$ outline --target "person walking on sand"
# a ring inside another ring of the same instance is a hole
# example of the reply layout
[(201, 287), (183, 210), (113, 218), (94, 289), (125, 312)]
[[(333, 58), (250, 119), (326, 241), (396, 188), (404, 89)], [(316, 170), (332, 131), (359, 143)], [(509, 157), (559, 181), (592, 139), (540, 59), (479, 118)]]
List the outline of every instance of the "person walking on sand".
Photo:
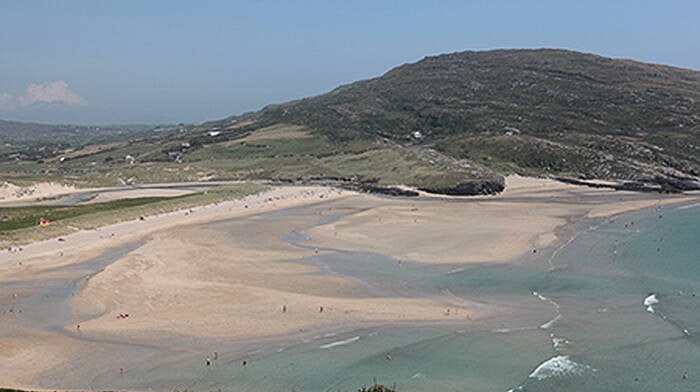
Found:
[(287, 307), (288, 306), (284, 305), (282, 307), (282, 313), (286, 313), (287, 309)]
[(207, 355), (205, 362), (206, 367), (210, 367), (211, 365), (211, 360)]

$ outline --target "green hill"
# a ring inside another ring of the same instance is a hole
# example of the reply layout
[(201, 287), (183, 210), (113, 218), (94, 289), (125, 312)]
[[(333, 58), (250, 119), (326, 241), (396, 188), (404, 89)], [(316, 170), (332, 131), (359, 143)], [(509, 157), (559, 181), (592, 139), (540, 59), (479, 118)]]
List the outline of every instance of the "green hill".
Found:
[[(345, 85), (323, 95), (268, 107), (258, 112), (206, 123), (160, 137), (142, 138), (106, 152), (77, 157), (48, 169), (47, 173), (75, 178), (77, 173), (99, 174), (102, 181), (130, 178), (137, 182), (203, 179), (345, 180), (383, 186), (404, 184), (439, 193), (464, 194), (499, 192), (503, 185), (503, 175), (512, 173), (555, 177), (572, 181), (609, 180), (621, 188), (672, 191), (697, 188), (700, 174), (700, 72), (690, 70), (562, 50), (503, 50), (454, 53), (431, 57), (395, 68), (380, 77)], [(32, 175), (40, 168), (29, 165), (21, 175)], [(122, 162), (125, 155), (134, 157), (137, 165)], [(168, 174), (155, 175), (154, 168)], [(87, 160), (94, 166), (86, 170)]]

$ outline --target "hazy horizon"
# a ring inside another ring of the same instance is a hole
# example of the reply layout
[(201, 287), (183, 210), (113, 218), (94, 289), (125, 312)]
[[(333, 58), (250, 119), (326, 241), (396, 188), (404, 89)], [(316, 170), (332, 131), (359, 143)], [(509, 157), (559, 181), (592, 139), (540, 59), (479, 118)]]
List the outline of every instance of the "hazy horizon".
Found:
[(115, 3), (26, 1), (4, 3), (0, 8), (0, 76), (0, 120), (51, 123), (101, 124), (201, 122), (257, 110), (267, 105), (324, 93), (342, 84), (375, 77), (399, 65), (442, 53), (509, 48), (559, 48), (700, 70), (700, 28), (693, 18), (700, 13), (700, 4), (688, 0), (656, 4), (625, 1), (614, 4), (598, 1), (581, 4), (564, 4), (549, 0), (526, 5), (518, 2), (443, 2), (437, 5), (418, 2), (359, 2), (335, 4), (312, 1), (302, 5), (279, 2), (260, 4), (217, 2), (202, 4), (183, 2)]

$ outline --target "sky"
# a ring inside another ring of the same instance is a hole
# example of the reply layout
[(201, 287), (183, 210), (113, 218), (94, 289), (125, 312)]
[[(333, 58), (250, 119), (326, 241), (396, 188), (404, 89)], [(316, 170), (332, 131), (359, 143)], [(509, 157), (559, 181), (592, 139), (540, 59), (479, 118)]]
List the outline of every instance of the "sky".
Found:
[(700, 0), (634, 1), (502, 0), (366, 1), (273, 1), (261, 0), (239, 1), (108, 1), (78, 0), (62, 1), (0, 0), (0, 119), (38, 122), (92, 124), (201, 122), (257, 110), (269, 104), (321, 94), (343, 84), (380, 75), (398, 65), (419, 60), (425, 56), (467, 50), (555, 47), (700, 70)]

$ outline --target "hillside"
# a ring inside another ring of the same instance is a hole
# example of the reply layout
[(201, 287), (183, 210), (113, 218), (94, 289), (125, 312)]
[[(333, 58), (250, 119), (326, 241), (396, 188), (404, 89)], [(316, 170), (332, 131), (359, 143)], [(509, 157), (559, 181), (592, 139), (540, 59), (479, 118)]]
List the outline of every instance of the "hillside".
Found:
[[(501, 172), (508, 171), (530, 174), (618, 180), (693, 179), (700, 173), (700, 72), (626, 60), (616, 60), (593, 55), (560, 50), (499, 50), (484, 52), (465, 52), (426, 58), (416, 63), (397, 67), (381, 77), (344, 86), (324, 95), (267, 109), (261, 115), (261, 121), (283, 122), (308, 126), (337, 140), (383, 136), (395, 141), (431, 147), (452, 158), (471, 160)], [(412, 137), (413, 132), (420, 132), (420, 138)]]
[(56, 142), (57, 137), (63, 143), (71, 145), (76, 145), (118, 140), (145, 134), (154, 128), (153, 126), (143, 125), (123, 125), (89, 126), (65, 124), (61, 125), (21, 122), (0, 120), (0, 142), (5, 143), (49, 143)]
[(0, 120), (0, 161), (21, 159), (38, 160), (52, 157), (68, 149), (78, 149), (88, 145), (102, 145), (119, 141), (124, 141), (136, 137), (149, 135), (154, 126), (140, 125), (123, 125), (89, 126), (65, 124), (52, 124), (30, 123)]
[(141, 139), (90, 154), (77, 155), (60, 165), (29, 164), (11, 174), (25, 179), (47, 174), (81, 182), (92, 177), (106, 183), (215, 179), (268, 179), (290, 181), (341, 180), (382, 186), (404, 184), (434, 192), (452, 194), (494, 193), (502, 190), (504, 174), (513, 173), (561, 178), (568, 181), (607, 180), (611, 186), (628, 189), (674, 191), (697, 189), (700, 172), (700, 72), (689, 70), (562, 50), (503, 50), (454, 53), (431, 57), (395, 68), (380, 77), (341, 86), (326, 94), (266, 108), (258, 112), (187, 127), (163, 137)]

